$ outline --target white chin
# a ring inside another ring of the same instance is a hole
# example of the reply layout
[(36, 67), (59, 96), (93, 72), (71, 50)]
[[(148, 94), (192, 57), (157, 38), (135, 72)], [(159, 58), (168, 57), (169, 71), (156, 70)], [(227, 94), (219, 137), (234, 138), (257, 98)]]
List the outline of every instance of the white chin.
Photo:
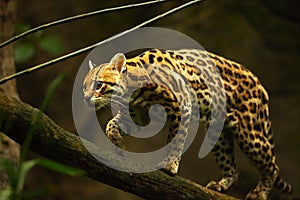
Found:
[(96, 112), (97, 111), (101, 109), (107, 105), (105, 104), (104, 104), (101, 102), (97, 103), (96, 101), (93, 105), (93, 106)]
[(102, 107), (103, 106), (97, 105), (94, 106), (95, 110), (96, 111), (100, 110)]
[(84, 101), (87, 106), (91, 109), (93, 110), (93, 109), (97, 111), (98, 110), (102, 107), (98, 105), (91, 101), (87, 102), (88, 101)]

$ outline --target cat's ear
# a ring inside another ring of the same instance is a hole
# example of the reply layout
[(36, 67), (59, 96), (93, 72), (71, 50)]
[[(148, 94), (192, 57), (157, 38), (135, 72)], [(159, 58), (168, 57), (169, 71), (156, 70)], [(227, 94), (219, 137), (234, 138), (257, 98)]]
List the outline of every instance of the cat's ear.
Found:
[(111, 66), (112, 64), (115, 68), (116, 70), (117, 68), (118, 72), (122, 72), (126, 70), (126, 59), (125, 55), (121, 53), (118, 53), (111, 59), (110, 64)]
[(89, 63), (89, 69), (91, 70), (97, 66), (97, 65), (90, 60), (89, 59), (88, 65)]

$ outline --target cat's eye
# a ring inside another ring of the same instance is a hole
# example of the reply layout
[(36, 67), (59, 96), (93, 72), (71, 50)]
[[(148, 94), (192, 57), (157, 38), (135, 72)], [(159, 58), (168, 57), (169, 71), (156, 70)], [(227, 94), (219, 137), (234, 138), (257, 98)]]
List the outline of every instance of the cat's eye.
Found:
[(96, 85), (96, 89), (100, 89), (102, 87), (103, 83), (102, 81), (97, 81)]

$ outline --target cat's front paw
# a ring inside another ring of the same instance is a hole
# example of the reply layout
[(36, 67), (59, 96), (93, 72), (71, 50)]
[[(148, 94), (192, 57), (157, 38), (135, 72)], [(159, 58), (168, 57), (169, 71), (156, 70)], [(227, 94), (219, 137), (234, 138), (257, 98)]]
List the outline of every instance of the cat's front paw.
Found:
[(247, 195), (245, 199), (248, 200), (266, 200), (268, 195), (269, 194), (265, 192), (267, 191), (258, 191), (254, 189), (255, 190), (250, 191)]
[(178, 168), (179, 166), (175, 163), (174, 162), (169, 164), (167, 164), (167, 163), (163, 161), (164, 162), (162, 162), (158, 165), (159, 169), (160, 169), (166, 173), (171, 176), (175, 176), (178, 172)]
[(219, 192), (224, 192), (225, 190), (224, 186), (218, 182), (217, 182), (213, 180), (209, 182), (206, 186), (206, 188)]

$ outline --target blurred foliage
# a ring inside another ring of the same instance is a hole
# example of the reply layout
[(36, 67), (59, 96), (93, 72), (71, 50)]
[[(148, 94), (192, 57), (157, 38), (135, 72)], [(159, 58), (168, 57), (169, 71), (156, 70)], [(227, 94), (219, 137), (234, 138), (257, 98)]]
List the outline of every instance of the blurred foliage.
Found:
[[(33, 121), (34, 121), (30, 130), (21, 149), (21, 156), (19, 164), (15, 165), (10, 159), (1, 158), (0, 163), (0, 170), (5, 172), (7, 174), (10, 185), (10, 187), (0, 191), (0, 200), (12, 200), (31, 199), (38, 196), (47, 194), (47, 190), (36, 189), (27, 191), (23, 189), (25, 180), (29, 172), (33, 167), (37, 166), (41, 166), (48, 169), (65, 174), (73, 176), (82, 175), (84, 174), (84, 171), (76, 168), (59, 163), (48, 159), (42, 158), (33, 159), (29, 160), (25, 160), (29, 150), (31, 140), (33, 136), (33, 132), (35, 127), (35, 122), (39, 120), (41, 112), (45, 111), (50, 99), (58, 85), (62, 80), (62, 76), (58, 76), (51, 84), (48, 89), (46, 93), (45, 97), (41, 105), (40, 111)], [(3, 117), (0, 121), (5, 120)]]
[[(14, 51), (15, 62), (18, 64), (26, 62), (33, 58), (38, 48), (50, 54), (54, 55), (58, 55), (62, 53), (63, 52), (63, 48), (61, 39), (58, 35), (48, 34), (44, 31), (43, 30), (35, 33), (31, 36), (29, 36), (15, 44)], [(16, 34), (19, 34), (26, 31), (30, 29), (31, 27), (30, 25), (23, 23), (17, 23), (15, 29), (16, 27)]]
[[(300, 11), (300, 0), (256, 1), (224, 0), (220, 1), (208, 0), (153, 23), (149, 26), (164, 27), (179, 31), (193, 38), (201, 44), (205, 49), (239, 62), (251, 69), (259, 78), (270, 94), (270, 109), (276, 145), (275, 149), (282, 176), (293, 185), (296, 195), (300, 190), (299, 173), (300, 161), (299, 156), (300, 134), (299, 118), (300, 84), (299, 78), (300, 48)], [(69, 52), (97, 42), (127, 29), (145, 20), (177, 5), (179, 1), (172, 1), (167, 3), (147, 7), (115, 12), (102, 15), (60, 26), (47, 30), (47, 34), (58, 35), (65, 50)], [(46, 112), (63, 127), (74, 132), (76, 131), (72, 117), (72, 104), (71, 100), (73, 83), (78, 69), (85, 55), (67, 60), (48, 69), (42, 70), (17, 79), (21, 98), (33, 105), (39, 105), (47, 85), (59, 73), (67, 74), (62, 85), (58, 88)], [(57, 194), (45, 199), (112, 199), (139, 199), (138, 197), (80, 178), (70, 178), (45, 171), (38, 171), (28, 179), (28, 185), (49, 184), (56, 188)], [(20, 1), (20, 7), (27, 8), (19, 10), (20, 20), (34, 26), (61, 18), (94, 10), (136, 2), (139, 0), (127, 2), (118, 0), (105, 1), (93, 0), (88, 1), (56, 0), (46, 2), (35, 0)], [(199, 145), (192, 146), (184, 156), (180, 168), (180, 175), (204, 185), (211, 180), (220, 178), (220, 172), (212, 156), (199, 160), (197, 156), (201, 139)], [(241, 175), (239, 183), (231, 189), (229, 193), (242, 198), (255, 184), (259, 176), (257, 172), (238, 149), (237, 160)], [(20, 43), (30, 40), (35, 48), (34, 59), (29, 60), (30, 65), (49, 59), (49, 53), (41, 48), (34, 37), (23, 39)], [(290, 198), (273, 189), (270, 198), (274, 200)], [(20, 63), (17, 68), (22, 68), (24, 63)]]

